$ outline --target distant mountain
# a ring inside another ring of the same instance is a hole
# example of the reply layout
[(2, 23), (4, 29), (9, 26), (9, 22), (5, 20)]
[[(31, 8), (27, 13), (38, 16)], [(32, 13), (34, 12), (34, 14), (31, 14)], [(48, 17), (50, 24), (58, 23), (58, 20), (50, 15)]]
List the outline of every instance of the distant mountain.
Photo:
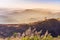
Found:
[(51, 10), (45, 9), (0, 9), (0, 23), (14, 23), (12, 24), (16, 23), (20, 24), (18, 23), (28, 23), (38, 21), (44, 20), (46, 17), (47, 19), (54, 18), (60, 18), (60, 12), (55, 12)]
[(24, 13), (38, 13), (49, 14), (51, 13), (51, 11), (43, 9), (27, 9), (21, 12)]

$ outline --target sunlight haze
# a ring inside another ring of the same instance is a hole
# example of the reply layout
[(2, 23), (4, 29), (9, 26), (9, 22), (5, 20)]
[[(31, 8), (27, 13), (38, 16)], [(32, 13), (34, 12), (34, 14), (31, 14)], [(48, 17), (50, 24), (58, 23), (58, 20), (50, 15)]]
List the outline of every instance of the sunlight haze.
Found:
[(0, 0), (0, 8), (22, 8), (27, 9), (38, 8), (42, 8), (49, 9), (60, 10), (60, 6), (59, 2), (60, 2), (59, 0)]

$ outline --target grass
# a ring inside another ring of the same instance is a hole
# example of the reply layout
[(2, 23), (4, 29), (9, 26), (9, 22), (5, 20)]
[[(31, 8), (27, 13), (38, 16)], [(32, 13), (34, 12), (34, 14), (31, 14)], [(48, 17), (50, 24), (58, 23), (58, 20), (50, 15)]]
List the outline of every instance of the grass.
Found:
[[(46, 33), (44, 35), (40, 36), (40, 33), (43, 31), (37, 32), (38, 31), (33, 32), (32, 33), (31, 28), (30, 28), (27, 30), (21, 35), (18, 33), (14, 33), (14, 35), (10, 37), (4, 38), (0, 38), (0, 40), (60, 40), (60, 36), (59, 36), (55, 38), (53, 37), (49, 34), (48, 35), (48, 31), (46, 31)], [(28, 34), (28, 32), (29, 32), (29, 33)]]
[(10, 37), (3, 39), (4, 38), (0, 38), (0, 40), (60, 40), (60, 36), (56, 38), (55, 38), (50, 35), (45, 36), (41, 37), (36, 35), (34, 36), (31, 37), (31, 36), (19, 37)]

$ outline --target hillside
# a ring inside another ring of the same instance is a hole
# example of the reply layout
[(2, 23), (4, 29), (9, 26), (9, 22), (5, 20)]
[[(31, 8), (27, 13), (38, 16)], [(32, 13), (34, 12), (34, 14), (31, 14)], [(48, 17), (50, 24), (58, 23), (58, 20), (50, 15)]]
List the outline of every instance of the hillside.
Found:
[[(56, 20), (56, 19), (48, 19), (44, 21), (40, 21), (40, 22), (35, 22), (31, 24), (0, 24), (0, 37), (9, 37), (9, 36), (12, 36), (14, 33), (21, 33), (21, 35), (27, 30), (31, 28), (32, 31), (35, 32), (36, 30), (38, 32), (42, 30), (41, 35), (44, 35), (46, 31), (48, 30), (48, 33), (51, 33), (51, 34), (53, 37), (56, 37), (56, 36), (60, 35), (60, 21)], [(35, 29), (35, 30), (34, 29)], [(33, 30), (34, 30), (34, 31)]]

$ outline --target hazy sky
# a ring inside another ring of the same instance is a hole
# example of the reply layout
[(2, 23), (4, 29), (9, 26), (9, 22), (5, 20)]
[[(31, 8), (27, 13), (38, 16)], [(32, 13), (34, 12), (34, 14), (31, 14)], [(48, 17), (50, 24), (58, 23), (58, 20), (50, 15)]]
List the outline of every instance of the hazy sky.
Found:
[(60, 0), (0, 0), (0, 7), (5, 8), (44, 8), (51, 9), (55, 9), (60, 10)]

